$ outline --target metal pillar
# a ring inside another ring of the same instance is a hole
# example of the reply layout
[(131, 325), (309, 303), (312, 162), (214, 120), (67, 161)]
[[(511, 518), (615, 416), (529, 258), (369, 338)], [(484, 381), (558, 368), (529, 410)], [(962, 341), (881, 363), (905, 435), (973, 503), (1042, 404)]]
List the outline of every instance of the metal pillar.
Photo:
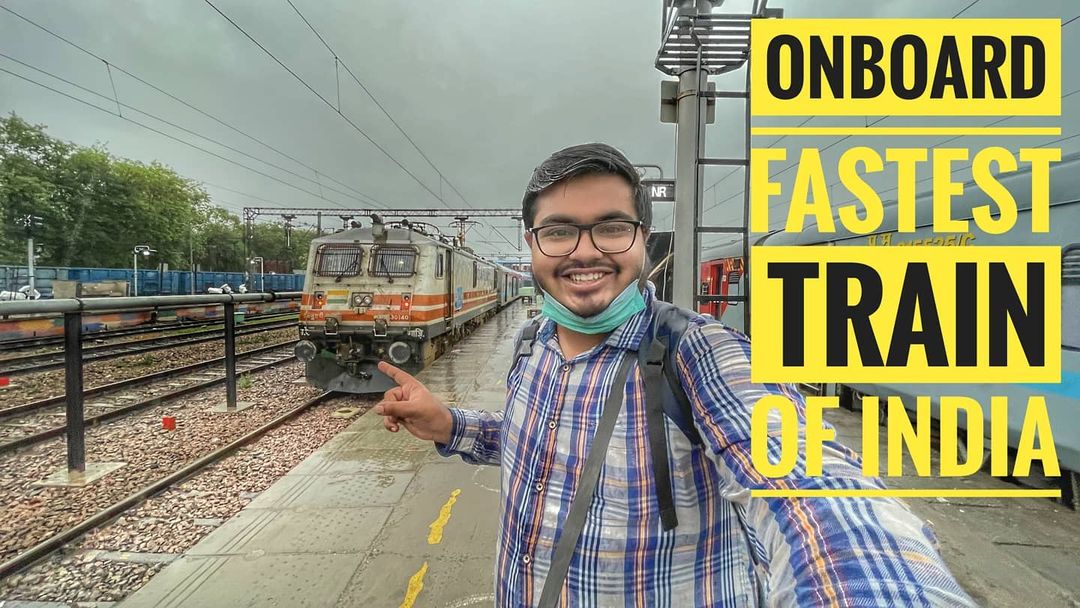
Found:
[(194, 260), (193, 239), (193, 233), (189, 228), (189, 263), (191, 283), (190, 290), (190, 295), (195, 295), (196, 271)]
[(28, 299), (32, 299), (35, 292), (35, 255), (34, 240), (32, 236), (28, 236), (27, 243), (28, 271), (28, 282), (30, 289), (29, 293), (27, 294)]
[(66, 312), (64, 316), (65, 358), (65, 372), (67, 463), (69, 473), (84, 473), (86, 468), (85, 455), (85, 431), (83, 401), (82, 336), (82, 312)]
[[(738, 238), (745, 269), (749, 266), (750, 242), (748, 229), (750, 132), (749, 78), (751, 57), (749, 52), (750, 24), (754, 18), (782, 18), (782, 9), (766, 9), (767, 0), (754, 0), (752, 12), (744, 14), (721, 14), (712, 12), (724, 0), (665, 0), (663, 8), (663, 28), (656, 66), (663, 73), (680, 78), (678, 82), (666, 81), (661, 86), (661, 121), (677, 124), (675, 235), (679, 235), (673, 246), (673, 304), (689, 308), (708, 302), (743, 303), (744, 331), (749, 332), (749, 272), (743, 274), (743, 293), (735, 295), (704, 295), (698, 294), (702, 234), (728, 234)], [(744, 170), (743, 217), (741, 222), (724, 226), (703, 226), (701, 214), (702, 190), (702, 170), (703, 166), (730, 166)], [(709, 158), (705, 149), (705, 125), (712, 121), (713, 105), (717, 99), (738, 99), (744, 102), (744, 149), (742, 158)], [(745, 88), (741, 91), (718, 91), (708, 80), (709, 76), (727, 73), (740, 68), (746, 70)]]
[(226, 407), (227, 411), (236, 411), (237, 405), (235, 334), (235, 305), (232, 301), (224, 304), (225, 320), (225, 376), (227, 399)]
[(673, 304), (688, 309), (694, 309), (697, 289), (699, 239), (696, 232), (700, 212), (698, 203), (701, 199), (700, 168), (698, 163), (700, 144), (703, 138), (704, 124), (701, 119), (704, 100), (698, 93), (701, 89), (702, 77), (700, 66), (680, 73), (677, 103), (677, 133), (674, 232), (681, 235), (694, 235), (694, 238), (680, 238), (674, 240), (674, 257), (679, 263), (673, 264)]
[(322, 237), (322, 213), (320, 210), (317, 214), (317, 222), (316, 227), (317, 229), (316, 238)]

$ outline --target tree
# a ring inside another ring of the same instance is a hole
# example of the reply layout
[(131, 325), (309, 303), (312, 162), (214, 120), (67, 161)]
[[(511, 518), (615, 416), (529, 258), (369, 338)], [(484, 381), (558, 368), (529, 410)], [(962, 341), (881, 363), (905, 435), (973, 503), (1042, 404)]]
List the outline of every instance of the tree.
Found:
[(195, 182), (181, 176), (158, 162), (147, 164), (111, 156), (103, 147), (80, 147), (48, 137), (42, 125), (31, 125), (13, 114), (0, 120), (0, 218), (4, 222), (0, 235), (0, 263), (25, 264), (25, 231), (13, 224), (18, 217), (31, 213), (43, 217), (45, 227), (34, 236), (43, 248), (37, 263), (58, 266), (129, 267), (134, 245), (149, 244), (158, 252), (153, 262), (169, 264), (170, 268), (189, 269), (192, 255), (200, 262), (216, 269), (238, 271), (244, 268), (242, 233), (238, 218), (212, 205), (206, 192)]
[[(8, 119), (0, 118), (0, 233), (0, 263), (11, 264), (25, 263), (25, 231), (21, 225), (16, 225), (16, 219), (26, 215), (37, 215), (42, 217), (46, 227), (52, 226), (55, 219), (55, 207), (53, 203), (56, 193), (55, 176), (71, 150), (71, 146), (48, 137), (40, 126), (31, 125), (13, 115)], [(34, 235), (41, 241), (47, 232), (43, 230)]]

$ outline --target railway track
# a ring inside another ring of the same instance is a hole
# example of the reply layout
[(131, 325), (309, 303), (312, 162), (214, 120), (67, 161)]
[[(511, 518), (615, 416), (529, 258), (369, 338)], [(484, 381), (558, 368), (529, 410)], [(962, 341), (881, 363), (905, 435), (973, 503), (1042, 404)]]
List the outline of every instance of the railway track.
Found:
[(133, 493), (69, 527), (58, 532), (0, 564), (0, 577), (7, 576), (27, 567), (89, 531), (106, 523), (155, 494), (186, 479), (205, 468), (225, 458), (241, 447), (257, 439), (269, 431), (296, 417), (305, 411), (336, 396), (334, 392), (325, 392), (287, 411), (274, 419), (220, 448), (193, 461), (169, 475), (148, 484)]
[[(86, 426), (99, 423), (224, 383), (224, 358), (218, 358), (137, 378), (101, 386), (84, 391), (84, 398), (91, 397), (84, 405)], [(54, 424), (56, 419), (63, 420), (64, 396), (57, 396), (0, 410), (0, 434), (0, 453), (11, 452), (64, 434), (67, 426)], [(256, 372), (295, 360), (292, 350), (295, 340), (282, 342), (237, 354), (237, 374)], [(146, 385), (158, 382), (161, 390), (152, 390), (150, 397), (142, 396), (146, 391)], [(184, 374), (188, 377), (177, 377)]]
[[(222, 339), (224, 335), (224, 328), (220, 328), (154, 339), (93, 347), (83, 349), (83, 360), (84, 364), (138, 354), (209, 342)], [(50, 352), (0, 359), (0, 376), (15, 376), (61, 368), (65, 366), (64, 352)], [(235, 332), (235, 336), (240, 336), (296, 326), (295, 318), (282, 321), (262, 323), (254, 326), (240, 328)]]
[[(93, 342), (117, 338), (137, 336), (147, 334), (223, 325), (224, 320), (219, 318), (194, 321), (183, 321), (172, 323), (164, 323), (147, 326), (126, 327), (117, 329), (96, 331), (83, 331), (83, 342)], [(55, 346), (63, 347), (64, 337), (60, 335), (17, 339), (0, 341), (0, 353)], [(289, 317), (295, 320), (297, 317), (296, 313), (278, 312), (256, 315), (249, 315), (242, 326), (279, 317)]]

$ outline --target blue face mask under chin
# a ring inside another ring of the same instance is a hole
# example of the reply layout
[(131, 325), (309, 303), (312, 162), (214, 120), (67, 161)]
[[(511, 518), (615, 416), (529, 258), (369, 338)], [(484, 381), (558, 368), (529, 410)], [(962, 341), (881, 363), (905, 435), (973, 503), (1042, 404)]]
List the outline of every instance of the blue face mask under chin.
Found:
[(549, 294), (545, 294), (542, 307), (541, 313), (567, 329), (586, 334), (598, 334), (610, 332), (621, 325), (631, 317), (645, 309), (645, 300), (639, 286), (639, 281), (635, 280), (628, 285), (611, 303), (606, 309), (596, 315), (589, 317), (581, 317), (568, 309)]

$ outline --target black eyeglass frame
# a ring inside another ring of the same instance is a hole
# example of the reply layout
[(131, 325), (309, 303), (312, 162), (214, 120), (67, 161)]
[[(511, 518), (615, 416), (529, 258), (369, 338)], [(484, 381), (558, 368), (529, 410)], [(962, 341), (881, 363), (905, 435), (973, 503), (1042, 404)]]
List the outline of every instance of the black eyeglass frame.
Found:
[[(644, 222), (637, 220), (610, 219), (587, 224), (556, 223), (530, 228), (526, 231), (532, 234), (541, 253), (548, 257), (566, 257), (572, 255), (580, 245), (581, 237), (583, 233), (587, 232), (595, 248), (602, 253), (614, 255), (628, 251), (636, 242), (638, 232), (644, 226)], [(598, 246), (592, 231), (594, 227), (604, 224), (617, 223), (631, 224), (635, 226), (632, 239), (627, 247), (619, 251), (606, 251)], [(569, 252), (559, 255), (551, 255), (544, 251), (540, 243), (538, 232), (544, 228), (557, 227), (574, 227), (578, 229), (577, 239), (574, 246)]]

